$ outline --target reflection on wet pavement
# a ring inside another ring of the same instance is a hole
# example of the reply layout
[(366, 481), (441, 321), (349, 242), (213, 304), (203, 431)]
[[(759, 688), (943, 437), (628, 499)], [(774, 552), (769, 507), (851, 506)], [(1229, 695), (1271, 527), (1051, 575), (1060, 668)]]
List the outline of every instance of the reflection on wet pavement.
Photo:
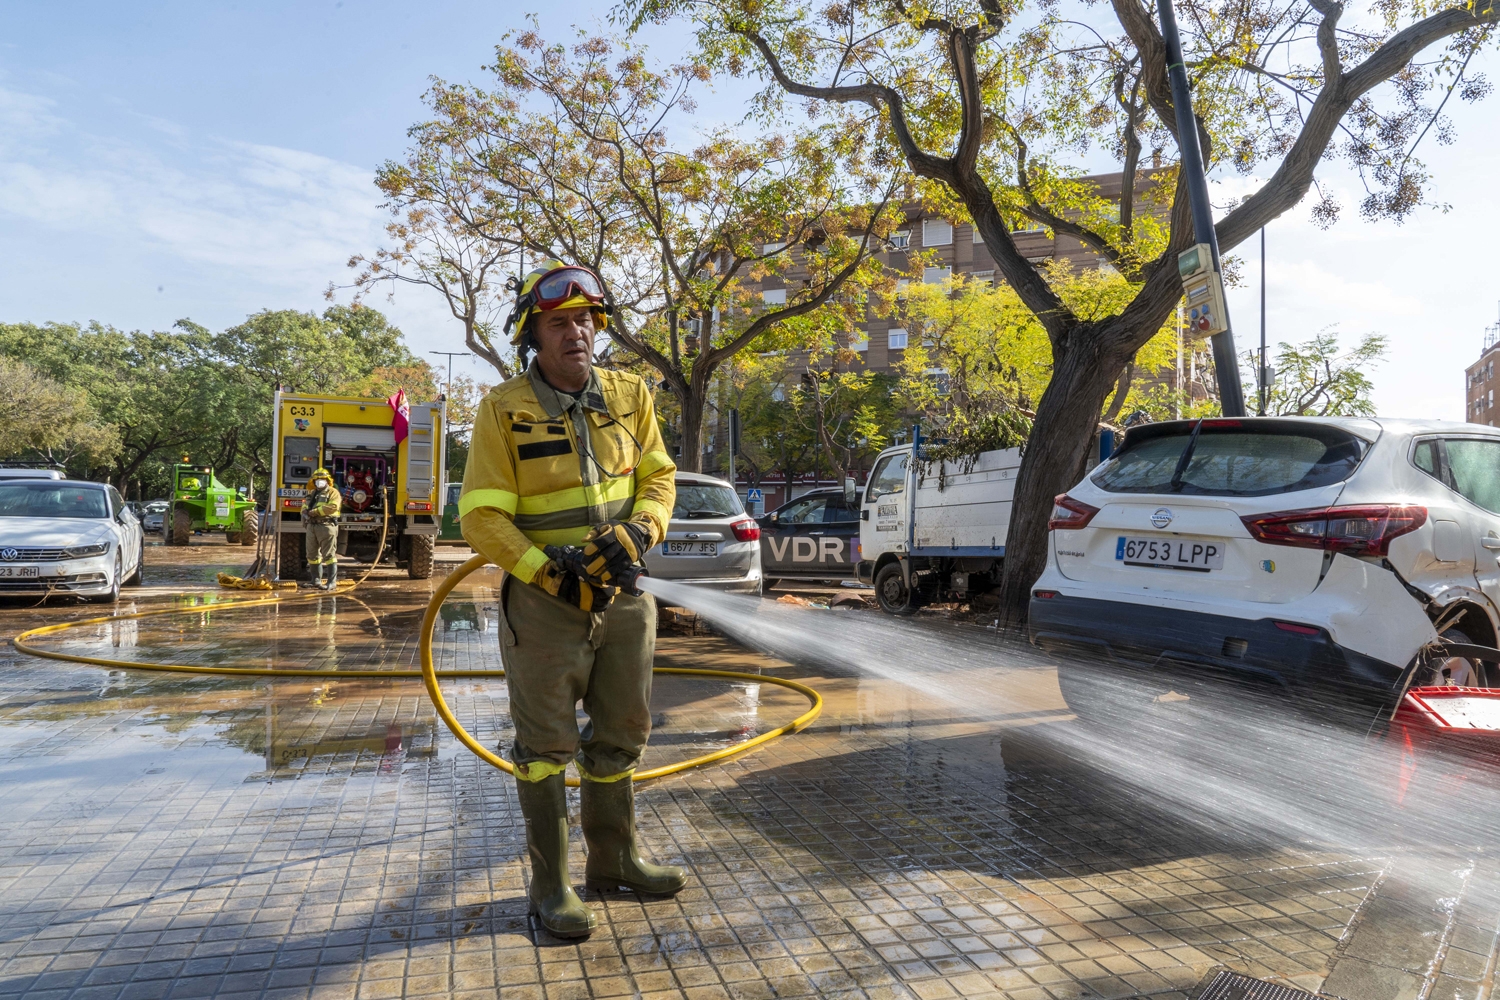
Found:
[[(718, 637), (663, 637), (658, 665), (774, 672), (813, 683), (829, 703), (813, 728), (728, 762), (640, 787), (641, 834), (657, 858), (687, 866), (691, 885), (672, 901), (588, 894), (602, 925), (590, 941), (566, 945), (534, 931), (526, 915), (523, 843), (511, 780), (463, 751), (437, 719), (418, 681), (339, 678), (340, 669), (414, 669), (421, 612), (431, 586), (377, 578), (354, 599), (341, 598), (96, 625), (46, 639), (51, 647), (124, 658), (319, 668), (327, 677), (271, 680), (169, 675), (75, 666), (0, 653), (0, 997), (511, 997), (540, 1000), (635, 996), (706, 1000), (825, 996), (893, 998), (1000, 995), (1032, 1000), (1158, 995), (1177, 998), (1217, 965), (1316, 990), (1342, 960), (1363, 904), (1402, 875), (1389, 857), (1357, 857), (1217, 833), (1144, 803), (1028, 734), (1038, 727), (1074, 725), (1046, 665), (995, 637), (1013, 710), (999, 721), (965, 718), (947, 703), (885, 680), (818, 674), (746, 652)], [(801, 695), (768, 685), (658, 676), (648, 765), (687, 758), (782, 724), (806, 707)], [(1494, 891), (1463, 890), (1438, 922), (1447, 958), (1413, 973), (1429, 1000), (1480, 996), (1497, 923)], [(475, 670), (499, 667), (492, 577), (480, 578), (444, 607), (436, 649), (439, 668)], [(504, 681), (478, 678), (445, 683), (449, 705), (486, 746), (510, 743)], [(99, 612), (89, 607), (0, 607), (2, 633)], [(1495, 865), (1482, 859), (1463, 885), (1494, 886)], [(142, 610), (173, 599), (166, 590), (138, 598)]]

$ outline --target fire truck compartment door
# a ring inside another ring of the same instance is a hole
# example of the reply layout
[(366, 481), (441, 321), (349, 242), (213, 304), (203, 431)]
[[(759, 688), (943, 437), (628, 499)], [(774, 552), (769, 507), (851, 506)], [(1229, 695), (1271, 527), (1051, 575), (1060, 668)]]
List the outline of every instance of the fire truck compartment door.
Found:
[(325, 444), (328, 448), (379, 451), (393, 451), (396, 447), (394, 431), (391, 427), (381, 427), (338, 425), (325, 425)]

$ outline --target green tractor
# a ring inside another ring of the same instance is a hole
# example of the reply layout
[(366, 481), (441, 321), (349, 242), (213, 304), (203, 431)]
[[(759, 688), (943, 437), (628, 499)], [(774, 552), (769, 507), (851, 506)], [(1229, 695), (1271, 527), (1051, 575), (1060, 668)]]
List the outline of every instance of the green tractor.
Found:
[(239, 495), (235, 490), (220, 483), (211, 468), (178, 463), (174, 468), (174, 483), (171, 518), (164, 530), (170, 545), (187, 546), (194, 531), (224, 531), (229, 542), (254, 547), (258, 541), (260, 521), (255, 502)]

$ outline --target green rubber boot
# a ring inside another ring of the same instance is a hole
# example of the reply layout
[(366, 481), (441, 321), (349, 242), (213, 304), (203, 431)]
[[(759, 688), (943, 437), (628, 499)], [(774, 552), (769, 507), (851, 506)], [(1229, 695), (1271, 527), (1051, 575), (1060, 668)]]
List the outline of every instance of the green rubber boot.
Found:
[(642, 860), (636, 844), (633, 781), (628, 777), (610, 782), (593, 781), (585, 777), (581, 789), (581, 822), (588, 849), (585, 883), (590, 890), (613, 891), (623, 887), (646, 895), (671, 896), (684, 889), (687, 874), (679, 867), (658, 865)]
[(586, 938), (597, 926), (596, 916), (577, 896), (569, 880), (568, 867), (568, 827), (564, 773), (557, 773), (538, 781), (517, 780), (518, 797), (525, 824), (532, 875), (529, 897), (531, 912), (537, 916), (545, 929), (559, 938)]

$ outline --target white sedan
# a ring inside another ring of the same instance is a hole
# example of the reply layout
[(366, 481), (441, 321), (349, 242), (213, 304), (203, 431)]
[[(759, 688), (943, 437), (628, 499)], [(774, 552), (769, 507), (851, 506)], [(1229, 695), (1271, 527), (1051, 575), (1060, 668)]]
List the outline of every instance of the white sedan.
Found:
[(141, 526), (115, 487), (92, 482), (41, 479), (0, 481), (0, 595), (37, 595), (70, 594), (108, 602), (118, 601), (121, 586), (142, 583), (143, 537)]

